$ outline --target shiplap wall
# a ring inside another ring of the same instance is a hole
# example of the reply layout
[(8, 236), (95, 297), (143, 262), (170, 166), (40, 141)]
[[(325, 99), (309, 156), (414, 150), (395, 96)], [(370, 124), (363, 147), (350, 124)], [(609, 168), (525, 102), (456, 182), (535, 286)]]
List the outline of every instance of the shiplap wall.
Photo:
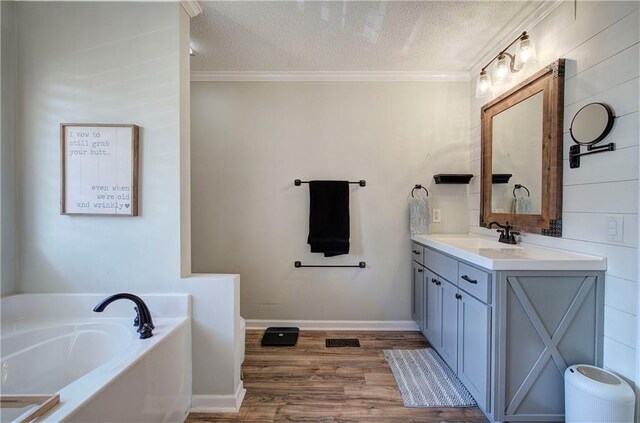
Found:
[[(533, 28), (522, 28), (529, 31), (536, 44), (538, 63), (516, 74), (512, 82), (493, 93), (496, 97), (557, 58), (566, 57), (564, 134), (563, 235), (561, 239), (531, 235), (523, 236), (523, 242), (593, 254), (607, 257), (608, 263), (605, 285), (605, 319), (604, 366), (631, 380), (636, 379), (636, 337), (637, 311), (638, 177), (639, 41), (640, 37), (638, 8), (639, 2), (596, 2), (567, 0)], [(569, 169), (568, 150), (572, 142), (568, 132), (572, 117), (579, 108), (591, 102), (605, 102), (612, 106), (617, 117), (613, 130), (605, 142), (616, 142), (616, 151), (582, 158), (580, 169)], [(471, 85), (470, 150), (471, 170), (476, 176), (469, 188), (469, 221), (472, 232), (490, 234), (494, 232), (479, 227), (480, 183), (480, 108), (489, 99), (475, 99), (475, 81)], [(608, 215), (624, 216), (624, 230), (622, 244), (606, 240), (606, 219)]]
[(17, 258), (16, 251), (17, 233), (16, 229), (17, 219), (16, 201), (17, 197), (15, 156), (16, 148), (16, 96), (17, 74), (16, 58), (17, 54), (16, 18), (15, 3), (3, 0), (0, 4), (1, 25), (0, 64), (1, 97), (0, 106), (1, 113), (0, 158), (0, 182), (1, 186), (0, 209), (0, 296), (11, 295), (17, 291)]

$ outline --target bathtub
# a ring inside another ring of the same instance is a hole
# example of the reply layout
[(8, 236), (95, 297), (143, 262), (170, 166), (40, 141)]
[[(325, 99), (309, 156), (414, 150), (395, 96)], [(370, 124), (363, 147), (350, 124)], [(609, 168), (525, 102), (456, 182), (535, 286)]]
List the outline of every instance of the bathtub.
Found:
[[(59, 393), (61, 403), (36, 422), (183, 422), (186, 418), (191, 402), (191, 352), (190, 299), (188, 295), (141, 295), (150, 309), (156, 326), (153, 337), (141, 341), (132, 324), (133, 304), (126, 301), (113, 302), (104, 313), (92, 313), (92, 307), (107, 295), (58, 295), (28, 294), (3, 298), (0, 303), (2, 310), (0, 359), (1, 365), (1, 394), (6, 395)], [(28, 411), (2, 408), (2, 422), (9, 421)]]

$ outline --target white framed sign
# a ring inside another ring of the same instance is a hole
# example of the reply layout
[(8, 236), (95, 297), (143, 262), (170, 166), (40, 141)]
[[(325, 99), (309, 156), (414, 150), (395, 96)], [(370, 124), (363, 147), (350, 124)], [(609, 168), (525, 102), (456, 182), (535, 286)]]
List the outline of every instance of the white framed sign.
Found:
[(138, 216), (138, 139), (139, 127), (135, 125), (105, 124), (61, 124), (61, 215), (103, 215)]

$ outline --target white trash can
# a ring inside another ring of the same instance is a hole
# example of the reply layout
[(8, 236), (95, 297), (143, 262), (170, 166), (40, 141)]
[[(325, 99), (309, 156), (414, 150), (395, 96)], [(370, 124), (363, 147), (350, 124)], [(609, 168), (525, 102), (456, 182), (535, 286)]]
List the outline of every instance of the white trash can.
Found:
[(635, 398), (634, 392), (627, 382), (610, 372), (594, 366), (578, 364), (570, 366), (565, 372), (565, 419), (567, 423), (585, 423), (589, 422), (608, 423), (632, 423), (634, 418)]

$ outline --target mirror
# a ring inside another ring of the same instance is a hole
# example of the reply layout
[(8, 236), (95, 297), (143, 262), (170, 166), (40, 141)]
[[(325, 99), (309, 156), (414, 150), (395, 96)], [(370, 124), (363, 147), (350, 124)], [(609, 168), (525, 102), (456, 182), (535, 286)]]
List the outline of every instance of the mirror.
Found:
[(573, 118), (570, 129), (570, 135), (575, 142), (580, 145), (593, 145), (603, 140), (609, 133), (613, 127), (614, 115), (612, 109), (604, 103), (590, 103), (580, 109)]
[(562, 173), (562, 137), (564, 66), (564, 59), (560, 59), (484, 106), (481, 113), (482, 129), (482, 150), (481, 225), (485, 226), (494, 221), (504, 224), (508, 222), (520, 231), (561, 237)]
[[(543, 93), (539, 92), (509, 108), (495, 115), (493, 121), (492, 174), (512, 174), (509, 182), (505, 184), (493, 184), (491, 205), (493, 213), (541, 214), (542, 161)], [(524, 188), (515, 188), (516, 184)]]

